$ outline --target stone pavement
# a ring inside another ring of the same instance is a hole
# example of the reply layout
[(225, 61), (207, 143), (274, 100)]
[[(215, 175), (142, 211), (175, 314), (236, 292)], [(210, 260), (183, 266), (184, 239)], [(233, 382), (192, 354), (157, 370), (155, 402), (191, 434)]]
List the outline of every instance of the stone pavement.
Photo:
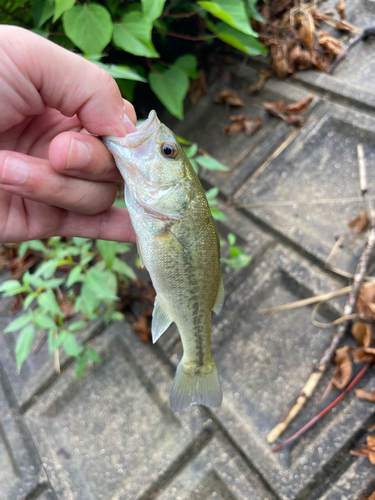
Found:
[[(91, 366), (78, 382), (70, 359), (62, 359), (63, 373), (57, 378), (45, 346), (35, 355), (30, 356), (18, 374), (13, 356), (16, 334), (0, 335), (0, 500), (116, 500), (206, 500), (309, 499), (334, 500), (359, 499), (375, 490), (375, 469), (367, 459), (354, 457), (347, 452), (362, 445), (375, 419), (375, 405), (350, 395), (294, 445), (274, 455), (265, 437), (293, 403), (331, 338), (333, 329), (320, 329), (310, 323), (310, 307), (263, 315), (259, 310), (339, 288), (346, 282), (323, 267), (337, 235), (347, 232), (347, 223), (364, 207), (360, 199), (356, 145), (363, 143), (371, 193), (375, 195), (375, 40), (357, 45), (332, 76), (313, 71), (303, 72), (285, 82), (270, 80), (260, 95), (246, 97), (246, 87), (258, 78), (254, 68), (240, 64), (233, 70), (232, 83), (247, 105), (237, 112), (213, 103), (213, 95), (227, 83), (218, 81), (175, 130), (179, 135), (196, 142), (231, 168), (228, 173), (201, 172), (205, 187), (220, 187), (221, 207), (229, 219), (218, 226), (223, 235), (232, 230), (253, 260), (247, 268), (238, 270), (223, 267), (227, 299), (222, 313), (213, 319), (213, 349), (222, 382), (224, 397), (222, 408), (210, 410), (203, 407), (192, 407), (183, 414), (172, 414), (168, 403), (175, 367), (181, 355), (181, 344), (173, 326), (154, 345), (142, 343), (125, 321), (105, 327), (99, 322), (81, 337), (81, 342), (92, 341), (104, 361), (100, 366)], [(266, 113), (260, 104), (281, 99), (291, 102), (307, 96), (310, 91), (314, 95), (307, 124), (298, 131)], [(262, 129), (250, 139), (243, 134), (232, 138), (221, 135), (221, 128), (229, 122), (229, 115), (243, 113), (263, 119)], [(331, 264), (353, 273), (365, 238), (348, 235)], [(348, 21), (362, 27), (375, 23), (375, 2), (370, 0), (347, 1)], [(288, 437), (311, 418), (332, 373), (331, 369), (304, 410), (283, 437)], [(344, 299), (334, 301), (321, 312), (320, 321), (329, 322), (340, 314)], [(12, 320), (8, 313), (10, 299), (0, 301), (0, 330)], [(361, 387), (375, 390), (372, 370), (359, 382)], [(229, 208), (223, 203), (230, 198), (240, 209)]]

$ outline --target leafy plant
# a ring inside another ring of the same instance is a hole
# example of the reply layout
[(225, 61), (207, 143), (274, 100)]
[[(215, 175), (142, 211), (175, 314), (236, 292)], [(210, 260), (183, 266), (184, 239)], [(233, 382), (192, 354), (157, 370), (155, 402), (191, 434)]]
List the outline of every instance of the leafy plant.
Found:
[[(249, 19), (263, 20), (256, 8), (256, 0), (215, 0), (191, 2), (187, 0), (146, 0), (136, 1), (104, 0), (99, 3), (88, 1), (84, 3), (72, 0), (0, 0), (0, 23), (20, 25), (72, 50), (79, 50), (84, 57), (106, 70), (116, 79), (125, 98), (132, 101), (137, 83), (142, 84), (148, 83), (152, 91), (173, 116), (183, 119), (183, 103), (189, 88), (190, 80), (199, 78), (197, 56), (193, 53), (198, 45), (216, 43), (218, 39), (249, 55), (258, 55), (267, 51), (257, 39), (258, 35), (251, 27)], [(188, 45), (181, 46), (177, 59), (170, 43), (178, 38), (187, 41)]]
[(59, 237), (49, 238), (45, 246), (40, 239), (19, 244), (18, 256), (22, 258), (29, 249), (40, 252), (42, 262), (33, 273), (26, 271), (20, 280), (9, 280), (0, 285), (0, 293), (5, 297), (12, 296), (22, 293), (24, 298), (23, 307), (25, 312), (10, 323), (3, 332), (7, 333), (20, 330), (15, 349), (15, 356), (18, 370), (32, 349), (36, 329), (46, 330), (49, 352), (52, 353), (62, 347), (68, 355), (76, 358), (77, 362), (76, 372), (78, 376), (82, 375), (89, 359), (96, 363), (101, 361), (98, 355), (92, 348), (86, 348), (78, 344), (75, 333), (87, 329), (89, 322), (101, 318), (107, 322), (122, 319), (124, 315), (116, 310), (116, 306), (119, 282), (136, 278), (134, 270), (119, 257), (131, 248), (130, 244), (99, 240), (95, 241), (83, 238), (73, 238), (68, 243)]

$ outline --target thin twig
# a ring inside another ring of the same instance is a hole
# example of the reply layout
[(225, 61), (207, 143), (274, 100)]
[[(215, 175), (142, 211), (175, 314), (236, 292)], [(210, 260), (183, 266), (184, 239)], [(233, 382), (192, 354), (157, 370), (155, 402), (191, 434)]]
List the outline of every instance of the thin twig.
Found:
[[(347, 329), (350, 320), (346, 320), (338, 325), (330, 344), (323, 354), (316, 368), (304, 386), (295, 404), (289, 412), (285, 419), (281, 422), (271, 431), (267, 437), (267, 442), (272, 443), (283, 433), (290, 423), (298, 414), (306, 402), (311, 396), (329, 365), (339, 344), (343, 337)], [(375, 245), (375, 220), (374, 211), (370, 205), (370, 209), (369, 213), (370, 225), (367, 236), (367, 241), (359, 261), (352, 286), (349, 292), (349, 295), (344, 308), (343, 315), (348, 316), (352, 314), (355, 308), (358, 296), (368, 265), (369, 260)], [(360, 184), (363, 188), (365, 181), (364, 182), (365, 167), (364, 158), (359, 155), (359, 168)], [(367, 188), (365, 193), (362, 189), (361, 195), (367, 196)]]
[(319, 420), (325, 415), (343, 399), (350, 390), (354, 387), (367, 371), (371, 364), (367, 362), (361, 370), (353, 380), (341, 394), (329, 405), (317, 415), (314, 417), (304, 426), (297, 432), (287, 439), (282, 443), (274, 448), (272, 451), (276, 452), (288, 444), (292, 443), (294, 441), (310, 428)]
[(153, 30), (153, 33), (162, 34), (170, 36), (188, 40), (197, 41), (204, 41), (209, 39), (213, 39), (219, 37), (216, 35), (208, 35), (199, 37), (182, 34), (180, 34), (172, 32), (160, 30)]

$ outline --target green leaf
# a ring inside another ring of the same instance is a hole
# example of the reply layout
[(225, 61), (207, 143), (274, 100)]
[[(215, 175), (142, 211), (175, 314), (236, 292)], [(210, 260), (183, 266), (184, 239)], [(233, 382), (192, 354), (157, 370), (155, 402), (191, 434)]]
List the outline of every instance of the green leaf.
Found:
[(233, 268), (238, 269), (236, 268), (241, 268), (246, 266), (250, 263), (251, 259), (250, 255), (249, 257), (241, 248), (242, 252), (237, 255), (237, 256), (229, 258), (230, 259), (222, 258), (221, 261), (229, 265)]
[(63, 16), (63, 25), (65, 33), (72, 42), (86, 54), (100, 54), (110, 41), (112, 35), (113, 27), (110, 14), (106, 8), (100, 5), (94, 3), (87, 5), (74, 7), (65, 12)]
[(160, 57), (160, 56), (153, 45), (151, 40), (152, 22), (140, 12), (130, 12), (123, 17), (121, 24), (115, 24), (113, 30), (113, 40), (116, 45), (125, 51), (135, 55), (147, 57)]
[(47, 20), (51, 18), (53, 14), (55, 9), (54, 0), (41, 0), (37, 1), (33, 0), (31, 7), (30, 12), (36, 28), (40, 28)]
[(117, 243), (113, 241), (100, 240), (96, 240), (96, 244), (99, 252), (104, 261), (109, 269), (111, 269), (114, 261), (117, 249)]
[(228, 242), (230, 246), (233, 246), (234, 245), (236, 241), (236, 237), (233, 233), (229, 233), (227, 236)]
[(81, 246), (90, 241), (90, 239), (86, 238), (77, 237), (73, 237), (72, 240), (72, 242), (74, 245)]
[(91, 270), (87, 272), (85, 285), (91, 288), (92, 293), (94, 293), (97, 299), (106, 299), (116, 301), (119, 299), (114, 293), (111, 284), (108, 284), (105, 273), (96, 271), (91, 269)]
[(200, 156), (195, 158), (198, 164), (202, 165), (201, 166), (210, 170), (219, 171), (227, 171), (230, 169), (221, 163), (217, 160), (209, 156)]
[(75, 2), (75, 0), (55, 0), (55, 10), (54, 14), (53, 21), (54, 22), (65, 12), (74, 6)]
[(143, 13), (147, 17), (152, 21), (153, 21), (160, 17), (163, 11), (164, 5), (166, 1), (167, 0), (141, 0)]
[(41, 265), (33, 275), (37, 277), (41, 276), (45, 279), (49, 279), (55, 272), (57, 267), (57, 261), (54, 259), (52, 259), (47, 261), (42, 264)]
[(257, 9), (257, 6), (258, 0), (247, 0), (248, 8), (248, 13), (250, 17), (262, 23), (266, 23), (266, 21), (264, 18)]
[(29, 293), (25, 298), (24, 300), (23, 309), (25, 309), (25, 310), (31, 305), (32, 301), (36, 298), (38, 294), (34, 292), (33, 293)]
[(198, 174), (198, 166), (195, 160), (195, 159), (190, 158), (189, 160), (196, 174)]
[(180, 119), (183, 119), (183, 102), (189, 87), (189, 79), (185, 72), (179, 69), (168, 69), (162, 73), (149, 72), (149, 82), (151, 89), (172, 115), (173, 115)]
[(20, 371), (23, 363), (27, 357), (31, 350), (32, 345), (34, 340), (35, 333), (35, 329), (32, 325), (28, 325), (21, 331), (18, 337), (15, 348), (15, 356), (18, 370)]
[(213, 200), (219, 193), (219, 189), (217, 187), (213, 187), (205, 193), (206, 197), (208, 201)]
[(194, 143), (188, 148), (184, 148), (185, 153), (188, 158), (190, 159), (194, 157), (198, 150), (198, 145), (195, 143)]
[[(116, 79), (116, 82), (120, 90), (123, 97), (130, 102), (133, 102), (135, 90), (137, 83), (136, 81), (130, 80)], [(125, 206), (125, 202), (124, 201), (121, 206)], [(117, 203), (118, 200), (116, 200), (115, 205), (118, 206)]]
[(260, 55), (268, 51), (254, 36), (247, 35), (223, 23), (219, 23), (219, 24), (215, 26), (206, 21), (206, 25), (210, 29), (214, 26), (214, 30), (213, 31), (217, 34), (218, 38), (239, 50), (249, 55), (253, 56)]
[(56, 331), (55, 329), (51, 329), (48, 334), (48, 349), (50, 354), (52, 354), (55, 350), (61, 346), (68, 334), (69, 333), (65, 330), (60, 331), (58, 335), (56, 335)]
[(83, 321), (74, 322), (69, 325), (68, 328), (69, 331), (74, 331), (82, 329), (86, 327), (87, 326), (87, 322), (82, 320)]
[(226, 221), (227, 219), (227, 218), (224, 213), (217, 209), (210, 207), (211, 212), (214, 219), (217, 220), (222, 221)]
[(114, 311), (111, 315), (111, 320), (114, 321), (120, 321), (124, 319), (124, 314), (118, 311)]
[(41, 308), (48, 312), (52, 314), (56, 314), (61, 317), (62, 317), (62, 313), (58, 305), (54, 294), (52, 290), (50, 289), (45, 292), (39, 295), (38, 299), (38, 303)]
[(57, 328), (57, 326), (53, 319), (49, 316), (41, 312), (40, 312), (38, 313), (37, 313), (34, 319), (34, 324), (37, 329), (44, 329)]
[(63, 346), (68, 355), (76, 357), (80, 355), (80, 354), (83, 350), (83, 347), (77, 343), (77, 341), (75, 335), (68, 333), (63, 341)]
[(93, 362), (98, 364), (101, 363), (101, 359), (99, 355), (95, 350), (90, 347), (88, 349), (87, 347), (86, 353), (89, 359), (91, 359)]
[(185, 139), (180, 136), (176, 135), (176, 137), (181, 144), (190, 145), (194, 144), (192, 142)]
[(126, 253), (130, 251), (133, 245), (134, 244), (128, 243), (120, 242), (122, 243), (117, 243), (117, 252), (118, 254), (122, 254)]
[(29, 312), (15, 319), (4, 329), (4, 333), (7, 333), (16, 331), (22, 328), (27, 324), (31, 322), (33, 318), (33, 313)]
[(134, 70), (128, 66), (111, 64), (105, 64), (98, 61), (91, 61), (95, 64), (108, 72), (113, 78), (131, 80), (144, 82), (148, 81), (140, 75)]
[(54, 288), (58, 287), (64, 283), (64, 279), (55, 278), (43, 282), (43, 288)]
[(48, 253), (48, 250), (41, 240), (32, 240), (28, 242), (28, 248), (29, 248), (36, 251), (40, 251), (44, 253), (44, 254)]
[(258, 36), (256, 32), (251, 28), (243, 0), (216, 0), (214, 1), (198, 1), (197, 3), (206, 9), (210, 13), (236, 29), (248, 35)]
[(130, 266), (120, 259), (116, 258), (113, 265), (112, 270), (120, 274), (120, 275), (124, 275), (130, 278), (131, 279), (135, 280), (138, 278), (137, 277), (134, 271)]
[(28, 248), (28, 243), (30, 242), (23, 242), (19, 245), (18, 252), (19, 257), (23, 257), (25, 254)]
[(175, 61), (171, 67), (174, 68), (179, 69), (185, 72), (190, 78), (195, 79), (199, 78), (199, 73), (197, 70), (197, 57), (192, 54), (188, 54), (181, 56)]
[(126, 208), (125, 200), (121, 198), (117, 198), (114, 203), (114, 207), (115, 206), (122, 208)]
[(86, 353), (83, 353), (83, 355), (78, 356), (76, 362), (76, 377), (77, 379), (81, 377), (84, 373), (86, 371), (88, 358), (87, 357)]
[(67, 280), (66, 285), (69, 289), (72, 285), (80, 281), (84, 281), (84, 276), (81, 271), (82, 271), (81, 266), (76, 265), (70, 272)]
[(0, 293), (2, 293), (4, 297), (12, 296), (25, 291), (28, 289), (19, 282), (20, 281), (14, 280), (7, 280), (0, 285)]

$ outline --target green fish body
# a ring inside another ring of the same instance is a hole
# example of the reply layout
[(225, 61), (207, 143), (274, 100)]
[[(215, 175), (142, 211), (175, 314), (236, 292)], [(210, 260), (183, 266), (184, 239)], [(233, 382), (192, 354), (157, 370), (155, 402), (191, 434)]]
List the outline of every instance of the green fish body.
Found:
[(216, 227), (201, 184), (182, 148), (173, 133), (159, 121), (153, 110), (146, 121), (133, 133), (124, 138), (106, 137), (102, 140), (112, 154), (125, 181), (125, 200), (137, 238), (137, 243), (142, 265), (149, 271), (156, 293), (152, 322), (153, 343), (157, 340), (172, 322), (176, 323), (181, 337), (184, 353), (177, 370), (170, 398), (172, 411), (183, 411), (193, 404), (201, 404), (212, 407), (221, 406), (222, 394), (215, 363), (211, 350), (210, 336), (211, 330), (211, 311), (220, 312), (224, 299), (224, 290), (220, 267), (220, 247)]

